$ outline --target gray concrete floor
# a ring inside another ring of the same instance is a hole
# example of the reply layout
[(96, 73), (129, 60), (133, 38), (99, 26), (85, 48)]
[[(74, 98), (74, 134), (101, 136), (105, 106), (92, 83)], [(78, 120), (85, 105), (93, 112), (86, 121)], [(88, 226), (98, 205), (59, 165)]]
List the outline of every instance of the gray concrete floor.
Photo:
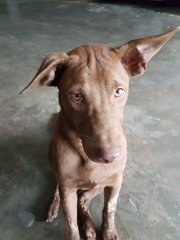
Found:
[[(43, 57), (49, 52), (56, 51), (67, 51), (77, 45), (90, 42), (101, 42), (115, 46), (131, 39), (165, 31), (167, 27), (180, 25), (180, 16), (151, 9), (145, 9), (127, 5), (89, 3), (85, 1), (29, 1), (23, 0), (15, 1), (0, 1), (0, 109), (0, 202), (0, 240), (63, 239), (63, 226), (62, 213), (51, 225), (44, 222), (46, 211), (55, 187), (55, 181), (48, 162), (47, 153), (50, 131), (51, 115), (58, 111), (57, 92), (54, 88), (43, 88), (30, 91), (23, 97), (17, 94), (32, 78)], [(126, 125), (129, 148), (129, 157), (122, 189), (118, 203), (116, 221), (119, 234), (122, 240), (180, 240), (180, 234), (180, 139), (180, 78), (179, 74), (180, 62), (180, 34), (178, 33), (149, 64), (149, 68), (144, 76), (134, 79), (131, 83), (130, 95), (126, 109)], [(97, 197), (92, 204), (92, 213), (98, 230), (100, 226), (102, 197)]]

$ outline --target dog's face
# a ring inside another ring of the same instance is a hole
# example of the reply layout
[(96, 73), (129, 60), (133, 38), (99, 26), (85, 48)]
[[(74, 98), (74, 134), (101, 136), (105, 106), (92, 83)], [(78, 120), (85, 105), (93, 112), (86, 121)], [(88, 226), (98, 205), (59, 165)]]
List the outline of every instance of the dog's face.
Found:
[(125, 44), (119, 47), (111, 48), (105, 45), (87, 45), (76, 48), (67, 54), (65, 53), (52, 53), (46, 57), (33, 80), (25, 89), (34, 86), (39, 86), (46, 85), (59, 87), (59, 100), (63, 116), (68, 127), (75, 131), (78, 137), (82, 140), (82, 144), (85, 152), (90, 159), (97, 162), (110, 163), (120, 160), (126, 152), (126, 142), (122, 127), (124, 107), (128, 96), (129, 81), (131, 77), (138, 75), (143, 74), (146, 68), (148, 62), (173, 35), (177, 32), (178, 28), (175, 28), (166, 33), (159, 35), (132, 41)]
[(59, 99), (62, 112), (67, 123), (74, 129), (81, 140), (85, 151), (89, 158), (93, 160), (108, 163), (119, 160), (124, 155), (123, 151), (125, 142), (122, 126), (124, 106), (127, 100), (128, 93), (129, 77), (116, 53), (108, 47), (103, 45), (89, 45), (79, 47), (70, 52), (69, 55), (72, 59), (69, 63), (68, 67), (65, 68), (58, 85), (59, 91)]

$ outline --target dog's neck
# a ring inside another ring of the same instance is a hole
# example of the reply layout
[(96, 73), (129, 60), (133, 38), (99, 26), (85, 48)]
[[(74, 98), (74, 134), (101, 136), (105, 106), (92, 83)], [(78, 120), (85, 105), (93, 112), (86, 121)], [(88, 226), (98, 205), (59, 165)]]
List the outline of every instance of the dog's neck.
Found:
[(83, 147), (82, 142), (80, 138), (77, 134), (74, 127), (71, 125), (67, 124), (66, 120), (62, 112), (59, 112), (58, 116), (57, 114), (56, 125), (57, 127), (61, 126), (59, 130), (60, 130), (61, 136), (63, 136), (64, 140), (70, 144), (79, 155), (80, 156), (83, 163), (84, 165), (87, 162), (92, 162), (88, 157), (85, 152)]

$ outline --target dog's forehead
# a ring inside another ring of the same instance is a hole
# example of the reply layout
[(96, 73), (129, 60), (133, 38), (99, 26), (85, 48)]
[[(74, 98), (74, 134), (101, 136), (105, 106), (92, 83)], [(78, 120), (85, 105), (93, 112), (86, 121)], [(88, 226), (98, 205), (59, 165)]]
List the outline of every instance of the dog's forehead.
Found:
[(118, 81), (119, 78), (119, 80), (127, 82), (128, 80), (128, 76), (126, 71), (121, 63), (120, 59), (118, 57), (108, 46), (100, 44), (91, 44), (87, 45), (84, 45), (74, 49), (68, 54), (70, 55), (74, 55), (78, 56), (78, 61), (73, 66), (75, 73), (74, 71), (74, 76), (76, 76), (81, 80), (85, 80), (90, 78), (90, 79), (98, 82), (113, 79)]
[(79, 58), (79, 63), (83, 64), (91, 69), (91, 71), (95, 70), (97, 68), (101, 68), (116, 62), (119, 61), (117, 60), (119, 59), (112, 55), (112, 53), (109, 47), (105, 45), (101, 44), (90, 44), (86, 45), (83, 45), (72, 50), (69, 54), (72, 55), (77, 55)]

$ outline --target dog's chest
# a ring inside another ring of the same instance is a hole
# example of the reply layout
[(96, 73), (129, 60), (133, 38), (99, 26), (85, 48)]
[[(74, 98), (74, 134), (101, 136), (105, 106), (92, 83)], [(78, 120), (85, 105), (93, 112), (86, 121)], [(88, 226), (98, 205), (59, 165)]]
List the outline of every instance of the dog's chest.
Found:
[(90, 164), (88, 163), (79, 167), (78, 173), (76, 177), (76, 183), (80, 189), (89, 189), (99, 186), (103, 187), (112, 185), (117, 181), (119, 181), (120, 175), (121, 177), (124, 170), (124, 164), (113, 164), (109, 165), (109, 164), (106, 165), (102, 164), (98, 164), (91, 162)]

